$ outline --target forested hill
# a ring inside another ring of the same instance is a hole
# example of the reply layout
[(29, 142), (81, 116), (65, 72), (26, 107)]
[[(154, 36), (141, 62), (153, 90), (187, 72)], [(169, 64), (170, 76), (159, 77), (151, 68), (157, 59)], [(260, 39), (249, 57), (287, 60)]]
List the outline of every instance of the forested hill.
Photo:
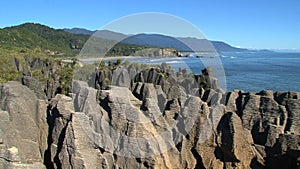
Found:
[[(51, 56), (57, 58), (75, 57), (80, 51), (86, 42), (90, 37), (90, 35), (82, 34), (76, 34), (67, 32), (61, 29), (54, 29), (44, 25), (31, 23), (26, 23), (21, 25), (0, 29), (0, 48), (1, 52), (0, 56), (5, 57), (12, 55), (14, 56), (32, 55), (39, 56)], [(148, 48), (140, 45), (119, 43), (110, 51), (106, 51), (108, 56), (121, 55), (128, 55), (135, 52), (134, 50)], [(115, 43), (115, 41), (111, 39), (104, 39), (102, 38), (101, 43)], [(97, 50), (108, 50), (101, 45), (97, 46)]]
[(55, 29), (40, 24), (26, 23), (21, 25), (0, 29), (0, 50), (3, 51), (2, 54), (15, 53), (15, 54), (20, 53), (24, 53), (29, 52), (27, 53), (45, 54), (55, 56), (73, 56), (77, 54), (89, 37), (88, 35), (71, 34), (64, 31)]

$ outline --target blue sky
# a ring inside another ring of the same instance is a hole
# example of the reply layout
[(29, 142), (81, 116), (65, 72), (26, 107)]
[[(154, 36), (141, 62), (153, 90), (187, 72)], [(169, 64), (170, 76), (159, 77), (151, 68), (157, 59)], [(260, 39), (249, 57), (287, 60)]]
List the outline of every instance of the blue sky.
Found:
[(59, 0), (7, 0), (0, 2), (0, 28), (16, 25), (26, 22), (35, 22), (47, 25), (56, 28), (65, 28), (80, 27), (93, 30), (98, 29), (110, 22), (121, 17), (132, 14), (142, 12), (159, 12), (168, 13), (183, 18), (197, 26), (205, 35), (208, 39), (224, 41), (234, 46), (250, 48), (257, 48), (274, 49), (278, 48), (291, 49), (300, 49), (300, 0), (209, 0), (205, 1), (197, 0), (106, 0), (80, 0), (67, 1)]

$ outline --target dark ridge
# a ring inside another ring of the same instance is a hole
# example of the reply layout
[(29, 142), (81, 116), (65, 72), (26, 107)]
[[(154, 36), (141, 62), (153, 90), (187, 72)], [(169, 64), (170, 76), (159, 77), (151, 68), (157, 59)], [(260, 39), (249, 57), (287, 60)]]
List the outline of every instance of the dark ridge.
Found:
[(181, 152), (182, 146), (182, 142), (180, 142), (176, 145), (176, 149), (180, 152)]
[(267, 141), (267, 133), (265, 132), (260, 132), (261, 125), (260, 127), (260, 121), (257, 121), (253, 126), (251, 130), (251, 134), (254, 142), (255, 144), (264, 145), (265, 145), (265, 144)]
[(229, 92), (231, 93), (226, 93), (225, 98), (224, 105), (227, 105), (228, 103), (228, 99), (229, 101), (230, 95), (233, 93)]
[(164, 116), (164, 110), (166, 109), (165, 104), (165, 99), (163, 95), (158, 95), (157, 98), (158, 102), (158, 106), (160, 110), (161, 113), (162, 111)]
[[(138, 99), (141, 101), (143, 99), (142, 95), (137, 93), (137, 88), (140, 86), (136, 85), (133, 90), (132, 94)], [(141, 92), (143, 90), (144, 86), (144, 84), (141, 88)]]
[(136, 158), (136, 160), (138, 163), (142, 163), (142, 162), (141, 158)]
[(68, 120), (66, 124), (62, 130), (59, 136), (57, 145), (57, 149), (56, 154), (54, 158), (54, 162), (56, 165), (58, 169), (62, 169), (62, 164), (59, 158), (59, 155), (62, 150), (64, 141), (65, 140), (66, 132), (68, 125), (70, 121)]
[(208, 90), (207, 89), (204, 93), (204, 94), (202, 98), (202, 99), (205, 103), (208, 99), (210, 91)]
[(265, 169), (266, 167), (262, 165), (262, 164), (258, 162), (258, 158), (256, 157), (252, 159), (250, 164), (250, 168), (253, 169)]
[(44, 153), (44, 163), (47, 168), (48, 169), (54, 169), (54, 164), (52, 163), (51, 156), (51, 146), (53, 142), (53, 136), (52, 138), (53, 132), (55, 121), (56, 118), (62, 117), (59, 112), (57, 108), (53, 108), (52, 110), (52, 106), (49, 105), (47, 108), (47, 115), (48, 133), (47, 142), (48, 146), (45, 152)]
[(174, 102), (174, 100), (170, 100), (168, 101), (167, 102), (165, 108), (165, 110), (171, 110), (171, 107), (170, 107)]
[(242, 91), (239, 91), (239, 95), (237, 99), (236, 100), (237, 114), (240, 118), (242, 115), (243, 107), (242, 102), (243, 104), (243, 96), (241, 92)]
[(220, 145), (220, 150), (222, 151), (223, 157), (221, 158), (223, 161), (224, 162), (239, 162), (241, 161), (237, 159), (235, 155), (231, 150), (233, 149), (232, 144), (233, 146), (233, 138), (234, 130), (232, 122), (232, 112), (228, 112), (227, 114), (223, 115), (217, 127), (217, 131), (222, 134), (221, 141), (222, 139), (222, 145)]
[(146, 160), (145, 162), (143, 162), (144, 167), (149, 168), (150, 168), (150, 166)]
[(285, 132), (290, 131), (292, 126), (293, 120), (293, 118), (290, 112), (288, 110), (288, 114), (287, 121), (286, 125), (284, 129)]
[(202, 158), (195, 148), (196, 147), (192, 147), (191, 151), (193, 155), (196, 160), (196, 162), (195, 169), (205, 169), (202, 159)]
[(111, 120), (112, 118), (112, 114), (110, 106), (107, 104), (110, 102), (108, 97), (106, 97), (102, 100), (99, 100), (99, 104), (108, 114), (109, 119)]

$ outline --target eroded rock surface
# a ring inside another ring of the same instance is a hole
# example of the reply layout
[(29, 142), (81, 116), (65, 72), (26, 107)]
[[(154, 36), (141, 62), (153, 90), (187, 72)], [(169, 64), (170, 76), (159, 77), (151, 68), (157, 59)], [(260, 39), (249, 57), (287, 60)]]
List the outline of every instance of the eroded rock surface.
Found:
[(45, 112), (47, 107), (45, 101), (39, 100), (33, 91), (17, 82), (9, 82), (0, 86), (0, 132), (0, 168), (45, 168), (43, 164), (45, 151), (47, 146), (47, 140), (48, 126), (46, 120), (46, 116)]
[[(222, 168), (237, 169), (252, 168), (256, 169), (265, 168), (300, 168), (300, 126), (299, 122), (300, 110), (300, 94), (295, 92), (280, 92), (264, 91), (257, 93), (248, 93), (237, 90), (225, 93), (217, 88), (217, 81), (211, 76), (210, 70), (205, 70), (202, 76), (196, 77), (191, 86), (182, 86), (188, 82), (182, 81), (178, 82), (178, 75), (170, 73), (166, 78), (164, 72), (154, 69), (148, 71), (142, 71), (132, 68), (125, 70), (121, 68), (111, 72), (96, 72), (95, 83), (91, 83), (92, 87), (81, 81), (73, 81), (73, 98), (58, 94), (48, 103), (39, 99), (34, 92), (16, 82), (10, 82), (0, 86), (0, 103), (1, 107), (0, 116), (0, 167), (5, 168), (72, 168), (76, 169), (89, 168), (203, 168)], [(206, 88), (208, 84), (215, 87)]]
[[(104, 140), (99, 136), (101, 143), (118, 144), (113, 140), (122, 140), (120, 135), (112, 135), (106, 127), (98, 121), (105, 120), (111, 128), (122, 134), (133, 137), (141, 137), (159, 135), (171, 128), (170, 139), (159, 140), (161, 145), (172, 145), (168, 150), (146, 158), (128, 158), (128, 154), (115, 154), (101, 161), (107, 164), (103, 166), (117, 166), (123, 168), (243, 168), (280, 168), (284, 167), (275, 163), (285, 163), (289, 168), (299, 166), (299, 133), (295, 133), (299, 128), (297, 118), (299, 100), (298, 95), (291, 96), (286, 93), (274, 93), (270, 91), (263, 91), (259, 93), (246, 93), (238, 90), (224, 94), (212, 89), (206, 90), (201, 97), (192, 96), (183, 92), (174, 99), (169, 99), (159, 85), (151, 83), (137, 82), (132, 85), (131, 91), (125, 87), (113, 87), (108, 90), (97, 90), (87, 87), (76, 95), (84, 97), (75, 99), (84, 101), (85, 108), (76, 111), (81, 111), (88, 120), (87, 124), (92, 124), (93, 131), (107, 134), (110, 141)], [(139, 156), (144, 150), (142, 144), (125, 153), (134, 154), (137, 150)], [(109, 147), (104, 147), (100, 146), (100, 153), (111, 154)], [(146, 124), (139, 124), (141, 119), (146, 120)], [(135, 142), (126, 142), (127, 146)]]

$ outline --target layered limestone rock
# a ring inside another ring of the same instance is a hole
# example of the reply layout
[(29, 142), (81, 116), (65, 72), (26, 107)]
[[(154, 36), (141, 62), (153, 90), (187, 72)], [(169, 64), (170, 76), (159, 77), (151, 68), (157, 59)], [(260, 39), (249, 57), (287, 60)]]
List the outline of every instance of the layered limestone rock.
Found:
[[(133, 85), (132, 91), (125, 87), (112, 87), (108, 90), (96, 90), (85, 85), (81, 82), (74, 82), (77, 86), (81, 83), (83, 87), (78, 87), (75, 102), (76, 111), (82, 112), (82, 119), (86, 119), (88, 138), (97, 145), (99, 150), (93, 153), (100, 155), (101, 167), (108, 168), (112, 166), (124, 168), (257, 168), (270, 166), (269, 164), (276, 155), (269, 152), (270, 146), (277, 150), (278, 145), (287, 144), (281, 138), (282, 134), (293, 137), (290, 131), (286, 131), (287, 119), (289, 114), (284, 112), (284, 106), (274, 100), (276, 94), (265, 92), (257, 93), (245, 93), (241, 91), (235, 91), (225, 94), (210, 90), (206, 91), (202, 98), (184, 94), (178, 98), (169, 100), (159, 85), (138, 82)], [(138, 138), (160, 135), (169, 128), (173, 128), (169, 138), (160, 140), (159, 145), (169, 145), (171, 146), (155, 155), (154, 149), (143, 149), (143, 143), (136, 147), (133, 139), (125, 141), (123, 135)], [(297, 154), (287, 156), (292, 159), (290, 166), (297, 165)], [(293, 151), (299, 152), (299, 148), (292, 145)], [(265, 124), (260, 128), (256, 128), (259, 123)], [(285, 155), (288, 150), (284, 150), (279, 153)], [(285, 102), (293, 102), (287, 97)], [(293, 144), (297, 145), (297, 140), (293, 139)], [(122, 152), (121, 144), (126, 151)], [(147, 157), (149, 152), (154, 154)], [(299, 99), (294, 97), (290, 99)], [(125, 149), (131, 146), (131, 149)]]
[(0, 86), (0, 132), (0, 168), (45, 168), (43, 164), (45, 151), (47, 146), (47, 138), (48, 126), (46, 120), (46, 116), (45, 112), (47, 107), (45, 102), (38, 99), (34, 92), (17, 82), (9, 82)]
[(48, 110), (48, 122), (49, 126), (48, 145), (48, 149), (44, 152), (47, 157), (45, 160), (45, 165), (49, 168), (54, 168), (58, 169), (63, 168), (101, 168), (101, 162), (99, 156), (98, 151), (95, 147), (93, 142), (87, 137), (81, 126), (79, 119), (83, 119), (85, 118), (84, 114), (80, 113), (75, 113), (74, 106), (72, 98), (62, 95), (56, 95), (56, 97), (51, 100)]
[[(113, 72), (96, 70), (94, 83), (89, 83), (78, 81), (73, 81), (72, 98), (58, 94), (47, 104), (44, 100), (39, 100), (34, 92), (16, 82), (10, 82), (0, 86), (0, 168), (72, 168), (76, 169), (103, 168), (220, 168), (238, 169), (251, 168), (257, 169), (262, 168), (300, 168), (300, 126), (299, 122), (300, 94), (295, 92), (280, 92), (264, 91), (257, 93), (248, 93), (237, 90), (226, 93), (216, 87), (217, 82), (211, 75), (211, 70), (205, 70), (203, 75), (187, 82), (180, 80), (180, 75), (170, 74), (166, 77), (163, 71), (149, 68), (148, 73), (132, 67), (128, 69), (118, 68)], [(192, 82), (197, 85), (187, 86), (181, 85)], [(215, 87), (205, 88), (206, 84)]]
[(66, 62), (62, 60), (58, 60), (49, 58), (42, 58), (31, 56), (25, 56), (23, 59), (17, 58), (14, 59), (15, 63), (14, 69), (20, 73), (21, 75), (19, 79), (22, 84), (28, 87), (35, 92), (39, 99), (51, 99), (58, 93), (68, 94), (71, 90), (71, 83), (68, 83), (68, 79), (72, 79), (72, 75), (71, 73), (74, 63)]
[[(110, 144), (120, 144), (112, 140), (122, 140), (119, 135), (112, 135), (97, 119), (105, 120), (112, 128), (123, 134), (133, 137), (142, 137), (154, 135), (159, 135), (168, 128), (172, 128), (171, 139), (160, 140), (162, 145), (171, 145), (167, 151), (145, 158), (129, 158), (122, 154), (115, 153), (105, 167), (113, 164), (122, 168), (234, 168), (282, 168), (282, 165), (274, 165), (274, 160), (281, 159), (279, 163), (283, 163), (290, 167), (299, 166), (299, 148), (297, 139), (299, 134), (298, 116), (299, 97), (297, 93), (263, 91), (259, 93), (247, 93), (237, 90), (226, 94), (217, 89), (199, 90), (198, 97), (187, 94), (183, 91), (177, 90), (165, 92), (155, 79), (160, 78), (148, 78), (149, 75), (139, 76), (139, 82), (131, 83), (131, 91), (125, 87), (112, 87), (108, 90), (81, 89), (87, 94), (76, 94), (76, 96), (86, 96), (90, 100), (82, 104), (91, 108), (78, 110), (89, 116), (87, 124), (92, 124), (94, 132), (106, 133)], [(103, 153), (114, 154), (108, 149), (113, 147), (105, 147), (100, 144), (99, 148)], [(136, 119), (152, 119), (145, 125), (140, 125)], [(142, 147), (133, 147), (140, 155), (143, 150)], [(192, 121), (188, 121), (192, 113), (196, 113)], [(89, 112), (100, 112), (100, 117), (95, 114)], [(151, 80), (145, 83), (144, 76)], [(127, 146), (135, 142), (126, 142)], [(177, 96), (172, 99), (167, 95)], [(191, 126), (187, 125), (186, 121), (191, 122)], [(285, 140), (291, 140), (291, 145)], [(96, 97), (97, 102), (91, 100)], [(135, 153), (135, 151), (129, 151), (127, 153)], [(108, 142), (101, 140), (102, 144)], [(162, 166), (160, 160), (164, 162)]]

